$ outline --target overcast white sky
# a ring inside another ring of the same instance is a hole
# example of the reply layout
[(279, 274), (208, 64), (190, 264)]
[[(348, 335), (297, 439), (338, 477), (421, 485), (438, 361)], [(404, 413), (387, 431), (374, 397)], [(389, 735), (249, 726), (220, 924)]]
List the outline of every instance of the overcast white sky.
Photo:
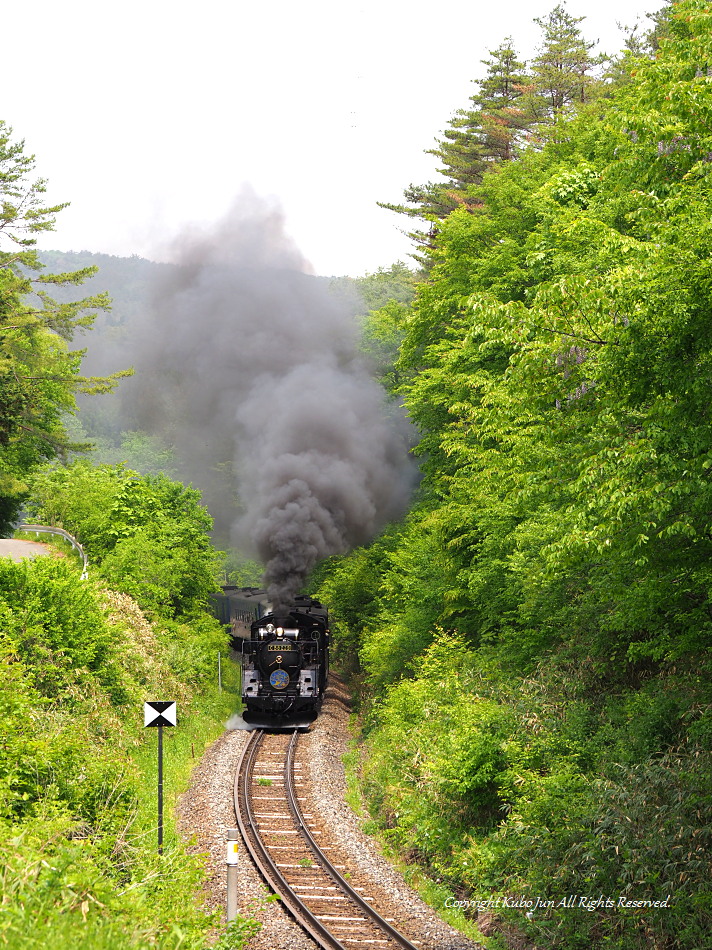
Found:
[[(399, 201), (405, 186), (435, 178), (436, 159), (423, 153), (475, 89), (470, 80), (484, 73), (479, 61), (509, 33), (524, 58), (532, 56), (540, 32), (531, 19), (547, 14), (556, 1), (356, 0), (348, 5), (326, 0), (265, 0), (261, 3), (211, 0), (188, 4), (179, 0), (35, 0), (30, 4), (3, 4), (3, 94), (0, 115), (36, 156), (38, 173), (49, 180), (49, 200), (71, 202), (42, 246), (158, 258), (174, 233), (189, 221), (207, 223), (223, 215), (245, 182), (282, 203), (289, 232), (318, 273), (359, 275), (407, 258), (410, 246), (397, 215), (376, 207), (376, 201)], [(623, 45), (616, 23), (630, 24), (662, 6), (662, 0), (568, 0), (568, 11), (584, 17), (583, 33), (608, 53)]]

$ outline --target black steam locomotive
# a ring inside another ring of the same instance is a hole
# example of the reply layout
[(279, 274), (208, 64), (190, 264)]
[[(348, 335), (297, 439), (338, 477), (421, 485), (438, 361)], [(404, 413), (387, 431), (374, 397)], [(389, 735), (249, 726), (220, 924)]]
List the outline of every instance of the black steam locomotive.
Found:
[(329, 648), (330, 636), (328, 612), (318, 601), (306, 596), (297, 596), (288, 610), (277, 614), (273, 613), (263, 591), (233, 589), (224, 595), (228, 600), (232, 647), (242, 655), (242, 698), (246, 708), (243, 718), (253, 722), (256, 715), (283, 718), (314, 714), (319, 710), (325, 692), (329, 665)]

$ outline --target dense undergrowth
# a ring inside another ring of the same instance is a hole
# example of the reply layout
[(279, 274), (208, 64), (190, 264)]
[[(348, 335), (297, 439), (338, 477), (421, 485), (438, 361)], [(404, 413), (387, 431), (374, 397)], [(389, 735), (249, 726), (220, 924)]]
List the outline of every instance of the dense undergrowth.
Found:
[[(217, 686), (217, 651), (228, 652), (224, 630), (202, 608), (211, 580), (206, 516), (193, 495), (185, 505), (186, 489), (165, 479), (141, 481), (134, 473), (106, 473), (81, 464), (75, 470), (56, 470), (37, 481), (35, 517), (46, 515), (39, 501), (50, 497), (39, 485), (65, 485), (52, 493), (53, 501), (65, 500), (65, 526), (79, 536), (90, 556), (90, 579), (82, 582), (78, 565), (61, 557), (16, 563), (0, 559), (0, 855), (2, 903), (0, 944), (18, 950), (50, 946), (66, 950), (94, 950), (200, 948), (222, 921), (199, 908), (199, 887), (205, 871), (201, 858), (189, 854), (177, 835), (172, 814), (176, 797), (185, 788), (192, 765), (221, 730), (239, 701), (237, 677), (225, 661), (222, 693)], [(157, 781), (156, 730), (143, 728), (143, 702), (165, 698), (178, 702), (178, 727), (164, 730), (166, 823), (164, 855), (158, 857), (156, 833)], [(255, 924), (238, 920), (221, 939), (220, 947), (237, 948)], [(141, 540), (142, 561), (115, 551), (131, 534), (131, 525)], [(106, 484), (117, 489), (115, 503), (107, 503)], [(84, 504), (85, 519), (72, 515), (79, 503)], [(167, 502), (162, 508), (155, 500), (161, 491)], [(82, 488), (72, 495), (71, 486), (79, 480)]]
[(507, 927), (545, 947), (692, 950), (710, 946), (712, 927), (712, 598), (710, 588), (712, 282), (710, 269), (712, 177), (712, 17), (703, 0), (679, 0), (668, 9), (654, 49), (622, 59), (618, 81), (577, 116), (560, 115), (553, 131), (468, 189), (468, 205), (435, 222), (427, 274), (408, 313), (394, 366), (400, 381), (396, 389), (421, 432), (422, 480), (414, 509), (373, 544), (327, 564), (315, 580), (315, 593), (332, 606), (339, 628), (335, 651), (356, 673), (361, 695), (362, 791), (381, 832), (397, 850), (449, 885), (473, 917), (503, 946)]
[[(396, 852), (422, 865), (463, 900), (469, 917), (487, 913), (512, 918), (521, 929), (551, 946), (698, 947), (707, 946), (712, 908), (709, 886), (709, 857), (712, 844), (712, 758), (709, 741), (710, 715), (699, 716), (701, 701), (709, 709), (709, 692), (696, 686), (699, 670), (676, 669), (652, 678), (637, 689), (622, 687), (593, 695), (548, 662), (527, 676), (518, 675), (495, 650), (476, 650), (458, 637), (441, 635), (412, 665), (407, 676), (364, 707), (364, 752), (360, 772), (361, 791), (383, 837)], [(635, 906), (635, 901), (664, 901), (663, 907)]]

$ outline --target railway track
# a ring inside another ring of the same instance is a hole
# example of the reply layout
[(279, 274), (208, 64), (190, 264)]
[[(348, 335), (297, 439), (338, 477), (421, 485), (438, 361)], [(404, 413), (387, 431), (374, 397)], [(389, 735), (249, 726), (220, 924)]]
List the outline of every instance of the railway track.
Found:
[(352, 886), (339, 871), (346, 870), (331, 863), (324, 852), (328, 847), (317, 842), (322, 833), (314, 827), (314, 816), (302, 811), (302, 804), (306, 799), (301, 765), (297, 756), (298, 732), (270, 734), (256, 729), (245, 747), (236, 774), (234, 786), (235, 813), (243, 839), (260, 872), (272, 890), (278, 895), (284, 907), (321, 949), (328, 950), (418, 950), (417, 946), (409, 941), (371, 907), (367, 893)]

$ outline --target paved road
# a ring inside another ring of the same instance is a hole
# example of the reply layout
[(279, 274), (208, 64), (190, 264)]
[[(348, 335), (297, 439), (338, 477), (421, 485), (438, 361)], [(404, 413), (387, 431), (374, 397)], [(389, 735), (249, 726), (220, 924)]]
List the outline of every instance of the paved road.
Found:
[(32, 541), (9, 539), (0, 539), (0, 557), (9, 557), (15, 561), (20, 561), (26, 558), (34, 558), (38, 556), (52, 556), (56, 553), (50, 547), (44, 544)]

